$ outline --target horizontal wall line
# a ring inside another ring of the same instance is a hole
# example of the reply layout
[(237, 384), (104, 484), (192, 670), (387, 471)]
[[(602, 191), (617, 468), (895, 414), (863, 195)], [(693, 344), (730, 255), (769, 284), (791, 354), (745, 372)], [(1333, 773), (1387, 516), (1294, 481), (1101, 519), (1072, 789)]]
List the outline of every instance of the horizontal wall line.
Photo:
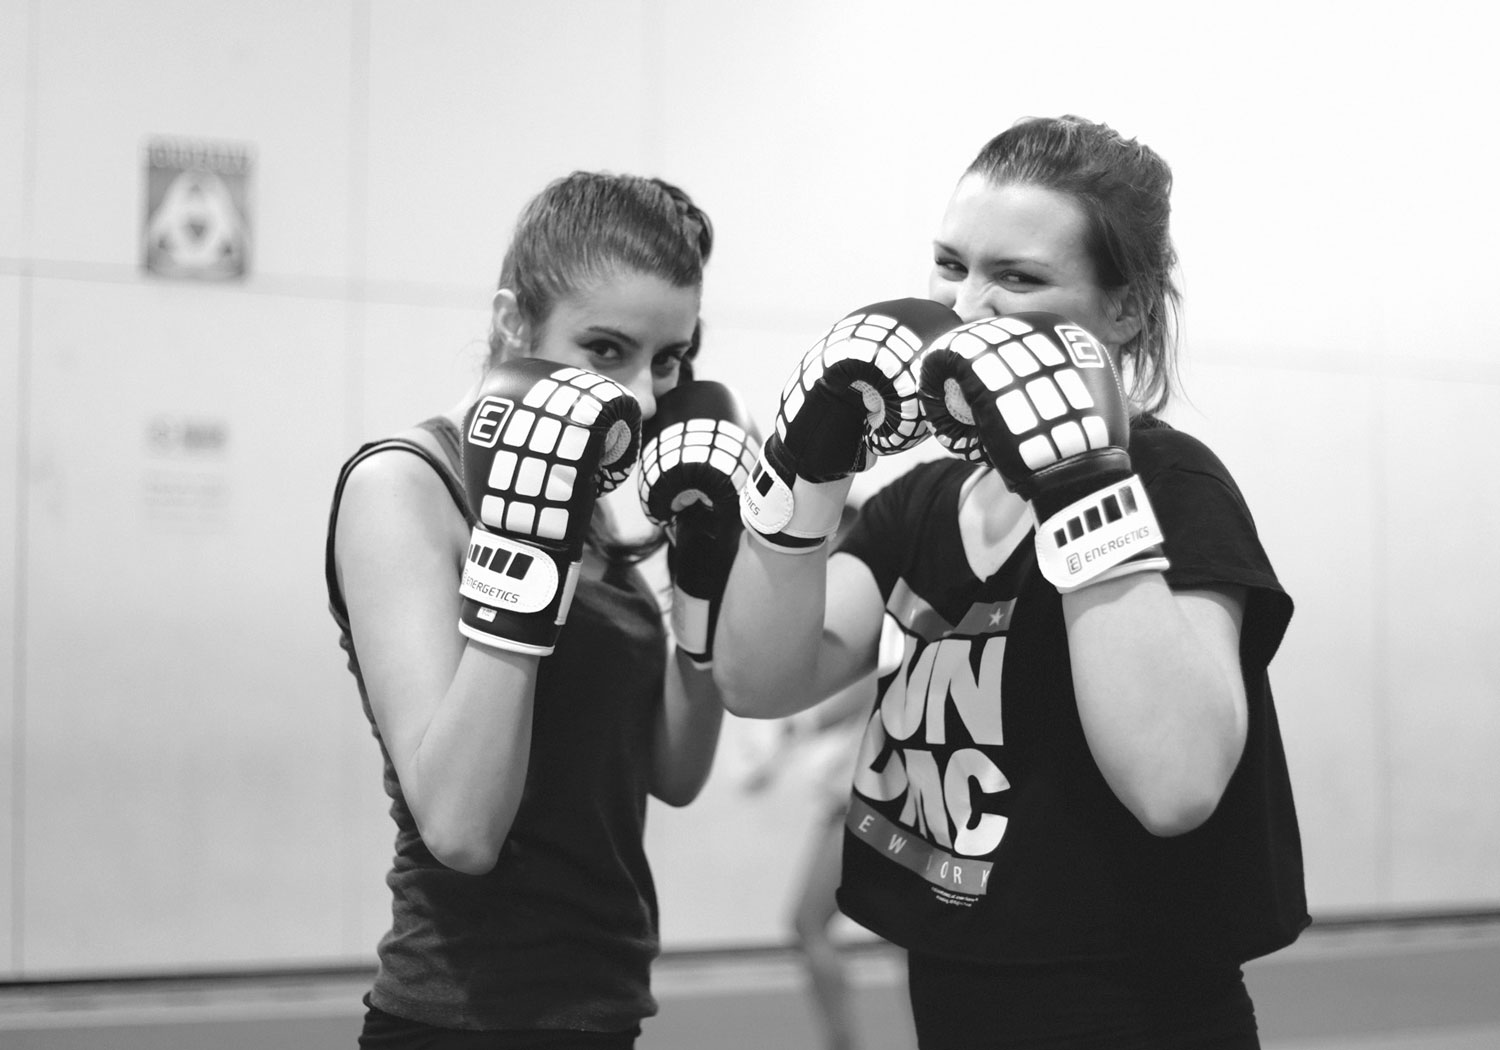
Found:
[(276, 297), (463, 308), (486, 309), (493, 290), (485, 286), (405, 281), (388, 281), (308, 275), (255, 274), (244, 280), (201, 282), (153, 277), (135, 267), (98, 263), (0, 258), (0, 275), (23, 276), (53, 280), (120, 285), (199, 287), (209, 290)]
[[(254, 985), (258, 983), (292, 983), (308, 980), (366, 980), (375, 973), (375, 962), (350, 959), (294, 966), (85, 974), (63, 978), (43, 978), (0, 981), (0, 998), (17, 991), (128, 988)], [(1493, 906), (1462, 909), (1420, 909), (1330, 913), (1315, 917), (1304, 937), (1350, 931), (1443, 931), (1456, 927), (1500, 932), (1500, 901)], [(675, 969), (724, 963), (780, 960), (798, 954), (792, 942), (731, 944), (664, 950), (656, 966)], [(891, 945), (870, 935), (855, 934), (839, 940), (841, 950), (852, 958), (878, 958), (896, 951)]]

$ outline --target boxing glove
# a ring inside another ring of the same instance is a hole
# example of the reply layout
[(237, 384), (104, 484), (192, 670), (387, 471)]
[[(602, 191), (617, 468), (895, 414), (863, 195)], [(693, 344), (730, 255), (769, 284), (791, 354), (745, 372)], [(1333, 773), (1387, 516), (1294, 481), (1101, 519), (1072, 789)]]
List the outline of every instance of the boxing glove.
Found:
[(673, 588), (671, 622), (677, 645), (699, 668), (711, 665), (713, 635), (719, 607), (743, 529), (737, 497), (754, 467), (759, 446), (752, 421), (734, 394), (724, 384), (708, 381), (679, 382), (675, 388), (657, 399), (656, 413), (643, 426), (638, 490), (646, 517), (664, 528), (669, 539), (668, 562)]
[(1116, 369), (1107, 349), (1086, 330), (1053, 313), (1030, 312), (977, 320), (945, 333), (924, 352), (919, 369), (919, 402), (937, 440), (955, 455), (994, 466), (1009, 488), (1027, 500), (1036, 519), (1035, 545), (1042, 574), (1063, 593), (1130, 572), (1168, 568), (1159, 527), (1143, 484), (1134, 473), (1128, 451), (1129, 414)]
[(949, 308), (925, 299), (903, 299), (873, 304), (847, 314), (804, 355), (782, 392), (775, 428), (762, 449), (759, 464), (741, 494), (741, 515), (755, 537), (783, 553), (802, 553), (819, 548), (836, 530), (854, 473), (870, 468), (876, 457), (915, 448), (930, 433), (917, 404), (916, 362), (923, 347), (960, 320)]
[(596, 498), (618, 486), (629, 473), (639, 453), (641, 405), (623, 387), (593, 372), (529, 357), (494, 368), (481, 395), (466, 413), (461, 454), (464, 489), (475, 521), (462, 572), (460, 631), (474, 641), (520, 653), (551, 654), (571, 604)]

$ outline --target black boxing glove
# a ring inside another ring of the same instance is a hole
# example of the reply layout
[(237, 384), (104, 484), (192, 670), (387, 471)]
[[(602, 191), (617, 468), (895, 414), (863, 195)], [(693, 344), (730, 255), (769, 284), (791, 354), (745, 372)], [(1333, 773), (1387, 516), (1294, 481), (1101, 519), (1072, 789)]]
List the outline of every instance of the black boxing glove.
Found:
[(853, 475), (872, 466), (876, 457), (912, 449), (930, 434), (917, 402), (916, 362), (924, 345), (960, 321), (956, 314), (938, 303), (922, 299), (901, 299), (866, 306), (845, 316), (805, 354), (783, 390), (773, 435), (766, 441), (758, 468), (741, 494), (742, 515), (752, 534), (773, 548), (790, 554), (817, 549), (836, 531)]
[(993, 466), (1009, 488), (1027, 500), (1035, 516), (1037, 561), (1045, 577), (1063, 592), (1135, 571), (1159, 571), (1168, 567), (1160, 530), (1144, 486), (1134, 472), (1128, 450), (1129, 414), (1116, 369), (1107, 349), (1086, 330), (1053, 313), (1029, 312), (979, 320), (948, 331), (924, 352), (920, 367), (920, 403), (938, 441), (956, 455)]
[(551, 654), (573, 598), (595, 500), (624, 481), (639, 453), (641, 406), (625, 388), (593, 372), (529, 357), (494, 368), (481, 395), (465, 416), (462, 451), (463, 480), (469, 507), (476, 520), (462, 573), (460, 631), (471, 640), (514, 651), (539, 655)]
[(708, 381), (681, 382), (657, 400), (657, 412), (644, 424), (639, 493), (645, 515), (665, 529), (670, 543), (668, 559), (673, 585), (671, 620), (677, 644), (699, 668), (711, 665), (712, 643), (719, 607), (743, 530), (738, 495), (755, 465), (758, 446), (752, 421), (734, 394), (724, 384)]

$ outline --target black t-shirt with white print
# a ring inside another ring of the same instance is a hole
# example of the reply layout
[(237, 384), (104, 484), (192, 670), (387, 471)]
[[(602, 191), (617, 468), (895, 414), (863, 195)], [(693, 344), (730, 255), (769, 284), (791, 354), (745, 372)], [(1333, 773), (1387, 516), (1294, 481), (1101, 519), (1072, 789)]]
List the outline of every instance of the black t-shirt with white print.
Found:
[(989, 580), (974, 577), (957, 528), (959, 494), (975, 466), (955, 459), (923, 463), (871, 498), (841, 548), (869, 565), (886, 601), (878, 699), (862, 743), (846, 825), (840, 907), (852, 919), (904, 948), (940, 956), (1004, 963), (1141, 958), (1241, 962), (1289, 944), (1308, 923), (1296, 813), (1267, 672), (1293, 611), (1260, 543), (1249, 510), (1226, 468), (1201, 441), (1149, 418), (1133, 427), (1130, 451), (1165, 536), (1168, 584), (1177, 589), (1227, 583), (1248, 588), (1240, 651), (1250, 714), (1243, 756), (1215, 813), (1200, 827), (1179, 837), (1157, 837), (1147, 832), (1111, 791), (1090, 754), (1077, 711), (1059, 593), (1039, 573), (1030, 531), (1018, 530), (1016, 548)]

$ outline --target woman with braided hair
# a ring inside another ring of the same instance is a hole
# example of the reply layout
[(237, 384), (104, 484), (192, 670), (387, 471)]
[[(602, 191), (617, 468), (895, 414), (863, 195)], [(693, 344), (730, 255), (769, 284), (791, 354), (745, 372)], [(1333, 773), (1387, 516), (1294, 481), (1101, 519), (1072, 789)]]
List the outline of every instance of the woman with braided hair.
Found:
[(703, 270), (712, 246), (712, 225), (685, 193), (660, 179), (577, 171), (550, 184), (526, 206), (517, 223), (493, 301), (488, 356), (483, 373), (458, 402), (411, 429), (357, 450), (339, 475), (328, 528), (327, 581), (331, 607), (380, 753), (395, 831), (391, 928), (382, 939), (360, 1045), (367, 1048), (619, 1050), (633, 1046), (642, 1019), (655, 1013), (648, 968), (658, 952), (657, 903), (642, 838), (648, 794), (675, 806), (692, 801), (706, 781), (720, 731), (723, 707), (705, 663), (672, 651), (662, 611), (635, 565), (647, 547), (622, 544), (603, 494), (621, 482), (641, 451), (641, 431), (679, 391), (681, 369), (696, 351)]

